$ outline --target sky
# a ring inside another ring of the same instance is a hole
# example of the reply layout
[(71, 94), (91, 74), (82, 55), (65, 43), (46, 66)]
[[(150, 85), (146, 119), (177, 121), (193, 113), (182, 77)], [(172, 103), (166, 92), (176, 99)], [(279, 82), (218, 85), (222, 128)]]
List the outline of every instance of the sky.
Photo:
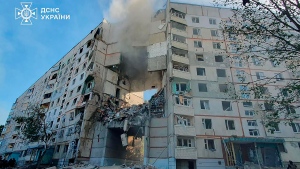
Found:
[[(28, 0), (0, 0), (0, 88), (0, 125), (5, 124), (12, 105), (19, 96), (24, 92), (38, 79), (48, 70), (74, 46), (84, 38), (93, 29), (103, 20), (104, 13), (109, 9), (111, 0)], [(20, 25), (22, 19), (15, 19), (15, 8), (22, 9), (20, 2), (32, 2), (31, 9), (37, 8), (38, 19), (31, 18), (32, 25)], [(41, 17), (41, 8), (59, 8), (59, 14), (64, 15), (70, 15), (70, 20), (42, 20)], [(203, 4), (208, 5), (212, 3), (212, 0), (170, 0), (173, 2), (178, 2), (194, 4)], [(145, 94), (147, 100), (154, 91)]]

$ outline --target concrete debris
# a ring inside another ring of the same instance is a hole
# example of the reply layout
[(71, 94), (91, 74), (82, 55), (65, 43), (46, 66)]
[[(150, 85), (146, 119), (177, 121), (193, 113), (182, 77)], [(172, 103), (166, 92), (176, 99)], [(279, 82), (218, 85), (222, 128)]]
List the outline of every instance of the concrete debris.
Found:
[(165, 100), (164, 99), (163, 90), (161, 90), (153, 96), (152, 97), (148, 103), (138, 104), (140, 105), (134, 105), (130, 106), (125, 102), (110, 95), (106, 95), (103, 100), (102, 104), (96, 111), (96, 117), (98, 121), (103, 122), (103, 125), (107, 124), (113, 121), (122, 121), (127, 120), (124, 122), (123, 131), (127, 131), (129, 127), (128, 125), (135, 126), (140, 126), (144, 124), (145, 120), (149, 117), (149, 113), (153, 116), (157, 116), (158, 113), (161, 118), (163, 113), (163, 108)]
[[(66, 166), (68, 167), (63, 167), (63, 169), (156, 169), (156, 167), (151, 165), (138, 165), (128, 166), (124, 164), (123, 165), (113, 166), (96, 166), (89, 164), (75, 164), (77, 165)], [(46, 168), (49, 169), (55, 169), (57, 168), (49, 167), (51, 168)]]

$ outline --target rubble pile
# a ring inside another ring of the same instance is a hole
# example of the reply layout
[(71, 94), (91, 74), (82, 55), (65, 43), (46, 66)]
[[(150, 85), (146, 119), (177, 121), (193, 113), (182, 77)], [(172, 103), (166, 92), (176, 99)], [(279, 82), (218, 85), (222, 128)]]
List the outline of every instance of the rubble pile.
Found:
[(111, 95), (105, 95), (104, 100), (103, 98), (102, 105), (96, 110), (97, 112), (97, 120), (104, 123), (102, 124), (104, 125), (113, 121), (122, 121), (126, 119), (129, 121), (134, 121), (139, 118), (139, 121), (143, 121), (148, 117), (150, 112), (152, 117), (153, 116), (158, 116), (155, 114), (159, 114), (159, 116), (162, 116), (164, 103), (165, 102), (163, 92), (163, 90), (161, 90), (153, 96), (152, 97), (148, 103), (138, 104), (140, 105), (134, 105), (130, 106), (125, 102), (119, 99), (118, 99)]

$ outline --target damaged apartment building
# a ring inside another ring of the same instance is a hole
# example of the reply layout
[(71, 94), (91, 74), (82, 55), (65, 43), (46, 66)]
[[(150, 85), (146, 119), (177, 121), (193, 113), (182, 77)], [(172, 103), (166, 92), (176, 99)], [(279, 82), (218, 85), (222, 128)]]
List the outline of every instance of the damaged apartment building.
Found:
[[(227, 21), (232, 14), (229, 9), (171, 2), (163, 9), (156, 12), (147, 22), (148, 33), (143, 43), (126, 41), (125, 48), (114, 33), (119, 27), (105, 20), (91, 32), (18, 98), (13, 105), (0, 139), (1, 143), (0, 152), (7, 159), (15, 158), (20, 166), (37, 160), (37, 155), (41, 150), (39, 143), (24, 143), (19, 136), (22, 127), (12, 119), (24, 114), (29, 105), (38, 104), (47, 108), (47, 121), (51, 130), (58, 131), (51, 141), (51, 147), (47, 152), (42, 162), (62, 167), (72, 163), (84, 162), (100, 166), (125, 165), (149, 165), (157, 168), (200, 169), (212, 168), (219, 169), (252, 166), (282, 167), (290, 160), (300, 164), (300, 123), (297, 119), (292, 126), (280, 123), (274, 133), (270, 133), (263, 125), (259, 116), (255, 113), (262, 108), (263, 100), (252, 99), (244, 92), (240, 92), (242, 84), (257, 80), (266, 75), (278, 74), (281, 78), (290, 78), (292, 74), (286, 71), (280, 74), (284, 69), (284, 65), (275, 66), (268, 62), (262, 66), (255, 62), (247, 63), (241, 62), (234, 48), (235, 40), (223, 34), (219, 26), (220, 21)], [(143, 92), (150, 89), (157, 89), (157, 93), (148, 101), (144, 103)], [(239, 100), (233, 100), (225, 92), (231, 84), (230, 89), (242, 94)], [(276, 85), (286, 84), (285, 80), (279, 80), (275, 85), (268, 86), (269, 92), (276, 91)]]

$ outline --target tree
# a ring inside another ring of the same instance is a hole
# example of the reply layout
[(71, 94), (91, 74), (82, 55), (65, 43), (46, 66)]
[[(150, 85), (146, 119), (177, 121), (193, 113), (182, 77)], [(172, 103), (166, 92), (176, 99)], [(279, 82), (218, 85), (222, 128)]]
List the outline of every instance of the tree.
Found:
[(49, 149), (50, 143), (51, 140), (55, 133), (50, 130), (51, 125), (50, 127), (49, 125), (46, 121), (46, 108), (41, 107), (37, 105), (32, 105), (34, 106), (29, 106), (29, 107), (26, 112), (26, 116), (18, 117), (14, 118), (14, 119), (17, 123), (21, 124), (22, 128), (21, 132), (25, 141), (32, 142), (37, 142), (42, 145), (43, 145), (43, 149), (39, 154), (37, 162), (37, 168), (38, 168), (41, 162), (43, 157), (45, 154), (47, 149)]
[[(268, 64), (280, 70), (277, 74), (266, 76), (248, 74), (252, 76), (262, 77), (257, 80), (250, 82), (243, 82), (248, 88), (252, 97), (256, 99), (264, 101), (263, 109), (260, 112), (265, 125), (272, 132), (282, 118), (287, 124), (292, 124), (294, 119), (300, 117), (296, 113), (295, 109), (299, 107), (298, 102), (300, 91), (299, 67), (300, 59), (300, 5), (299, 0), (257, 0), (243, 1), (243, 6), (241, 0), (217, 0), (216, 4), (232, 8), (233, 15), (221, 24), (225, 37), (232, 40), (231, 48), (235, 48), (237, 56), (241, 56), (238, 59), (240, 63), (249, 63), (264, 66)], [(282, 87), (271, 93), (266, 92), (266, 86), (279, 83)], [(292, 78), (284, 78), (281, 74), (293, 74)], [(236, 94), (234, 97), (238, 97)]]
[(4, 125), (0, 125), (0, 132), (1, 134), (4, 128)]

